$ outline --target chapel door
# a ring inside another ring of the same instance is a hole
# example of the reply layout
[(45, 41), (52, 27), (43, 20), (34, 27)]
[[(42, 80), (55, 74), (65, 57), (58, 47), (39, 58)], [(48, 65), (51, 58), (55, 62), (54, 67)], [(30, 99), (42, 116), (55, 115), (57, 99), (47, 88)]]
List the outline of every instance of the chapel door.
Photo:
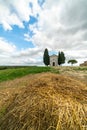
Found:
[(53, 66), (55, 66), (55, 62), (53, 62)]

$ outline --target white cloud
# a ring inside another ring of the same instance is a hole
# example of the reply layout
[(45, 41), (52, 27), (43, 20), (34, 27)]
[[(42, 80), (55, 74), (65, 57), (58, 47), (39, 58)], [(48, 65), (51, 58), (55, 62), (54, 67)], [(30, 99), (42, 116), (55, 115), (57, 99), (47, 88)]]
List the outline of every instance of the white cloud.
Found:
[(9, 54), (15, 51), (16, 50), (16, 46), (10, 43), (4, 39), (0, 37), (0, 54)]
[(14, 44), (10, 43), (10, 42), (5, 40), (4, 38), (0, 38), (0, 65), (35, 65), (40, 64), (40, 65), (42, 64), (42, 60), (41, 58), (43, 54), (42, 52), (44, 51), (40, 48), (34, 47), (36, 48), (30, 48), (22, 50), (18, 50)]
[(24, 37), (25, 41), (30, 41), (31, 37), (30, 38), (29, 34), (25, 33), (27, 34), (24, 34)]
[(43, 51), (42, 48), (36, 47), (34, 48), (30, 48), (18, 51), (18, 52), (13, 55), (15, 57), (24, 57), (37, 58), (41, 56), (42, 56), (43, 53), (41, 52)]
[[(34, 45), (34, 48), (18, 51), (16, 50), (16, 54), (10, 56), (12, 59), (14, 56), (14, 60), (11, 60), (13, 64), (15, 62), (18, 63), (24, 63), (22, 62), (28, 63), (28, 61), (33, 62), (31, 63), (36, 63), (36, 61), (41, 62), (40, 56), (41, 58), (42, 56), (43, 51), (46, 47), (50, 50), (59, 51), (64, 51), (68, 60), (70, 58), (82, 59), (78, 61), (83, 61), (87, 56), (87, 51), (86, 53), (87, 47), (87, 1), (85, 0), (45, 0), (45, 1), (42, 8), (41, 9), (37, 1), (37, 0), (10, 0), (0, 0), (0, 24), (2, 24), (5, 30), (12, 30), (12, 25), (16, 25), (20, 27), (20, 28), (24, 28), (23, 22), (25, 21), (29, 22), (29, 16), (32, 15), (36, 17), (38, 14), (38, 22), (32, 25), (29, 25), (29, 31), (30, 29), (33, 33), (32, 38), (29, 33), (25, 33), (24, 36), (25, 40), (30, 41), (32, 41)], [(1, 46), (0, 48), (2, 48), (4, 53), (5, 48)], [(9, 47), (7, 47), (9, 51), (7, 52), (10, 52), (9, 45), (7, 45)], [(32, 6), (28, 6), (30, 2)], [(13, 49), (14, 47), (10, 44), (10, 45)], [(27, 56), (30, 55), (31, 59)], [(15, 52), (14, 48), (13, 51), (11, 52)], [(4, 41), (4, 42), (8, 43), (5, 41)]]
[[(4, 29), (7, 30), (12, 30), (12, 25), (16, 25), (20, 27), (20, 28), (24, 28), (23, 22), (26, 21), (24, 22), (28, 22), (30, 19), (30, 15), (37, 16), (38, 12), (39, 14), (40, 8), (40, 7), (37, 1), (38, 0), (0, 0), (0, 24), (2, 24)], [(30, 1), (32, 4), (32, 10), (31, 7), (29, 5)]]
[(67, 58), (69, 54), (72, 58), (72, 56), (75, 58), (82, 58), (84, 61), (84, 57), (87, 57), (87, 52), (86, 54), (87, 46), (87, 13), (86, 9), (87, 5), (87, 1), (85, 0), (68, 0), (63, 1), (61, 0), (48, 0), (44, 2), (43, 10), (39, 13), (39, 17), (38, 24), (35, 28), (35, 25), (31, 25), (30, 28), (34, 33), (34, 34), (32, 37), (32, 41), (36, 46), (44, 48), (48, 48), (51, 50), (60, 51), (62, 50), (68, 53)]

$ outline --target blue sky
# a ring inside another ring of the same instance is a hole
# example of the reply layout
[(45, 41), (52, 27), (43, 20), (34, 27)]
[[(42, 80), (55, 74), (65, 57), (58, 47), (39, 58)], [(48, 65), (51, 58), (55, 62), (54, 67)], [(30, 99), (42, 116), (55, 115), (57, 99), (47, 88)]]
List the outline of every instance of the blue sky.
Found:
[(9, 41), (15, 44), (19, 50), (24, 48), (25, 49), (29, 47), (31, 48), (34, 47), (33, 43), (25, 40), (24, 38), (24, 34), (28, 32), (29, 32), (29, 35), (32, 36), (33, 34), (33, 32), (29, 30), (28, 26), (34, 24), (36, 21), (37, 23), (37, 18), (36, 18), (32, 16), (30, 16), (30, 18), (29, 22), (23, 22), (24, 28), (20, 28), (16, 25), (13, 26), (11, 32), (10, 30), (6, 30), (6, 32), (3, 28), (1, 24), (0, 27), (0, 37), (3, 37)]
[(48, 48), (50, 54), (58, 54), (58, 51), (64, 51), (66, 58), (66, 62), (70, 59), (77, 59), (78, 63), (78, 64), (87, 60), (87, 10), (87, 1), (85, 0), (68, 0), (36, 0), (18, 0), (11, 0), (0, 0), (0, 65), (43, 65), (43, 53), (45, 48)]

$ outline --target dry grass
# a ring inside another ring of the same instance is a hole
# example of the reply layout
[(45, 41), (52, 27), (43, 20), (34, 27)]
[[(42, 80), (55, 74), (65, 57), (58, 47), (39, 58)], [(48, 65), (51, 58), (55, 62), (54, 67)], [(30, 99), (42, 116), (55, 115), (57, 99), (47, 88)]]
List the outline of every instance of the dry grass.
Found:
[[(9, 104), (6, 110), (5, 115), (1, 118), (0, 122), (0, 126), (1, 126), (0, 130), (84, 130), (84, 126), (86, 126), (87, 124), (87, 86), (84, 84), (78, 81), (67, 76), (60, 75), (48, 73), (44, 73), (42, 74), (38, 74), (31, 76), (31, 78), (27, 77), (21, 80), (21, 85), (23, 82), (23, 88), (21, 88), (19, 92), (12, 93)], [(14, 81), (19, 84), (19, 82), (15, 80)]]
[(64, 67), (58, 66), (60, 67), (55, 67), (56, 70), (59, 70), (60, 73), (64, 75), (68, 75), (70, 77), (78, 80), (83, 82), (87, 84), (87, 66), (85, 67), (71, 66), (62, 66)]

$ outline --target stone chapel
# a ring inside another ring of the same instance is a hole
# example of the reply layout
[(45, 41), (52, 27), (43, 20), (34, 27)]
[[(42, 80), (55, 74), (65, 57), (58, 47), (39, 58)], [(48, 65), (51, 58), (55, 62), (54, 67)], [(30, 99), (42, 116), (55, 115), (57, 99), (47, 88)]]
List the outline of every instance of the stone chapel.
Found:
[(50, 56), (50, 66), (58, 66), (58, 56), (54, 54)]

